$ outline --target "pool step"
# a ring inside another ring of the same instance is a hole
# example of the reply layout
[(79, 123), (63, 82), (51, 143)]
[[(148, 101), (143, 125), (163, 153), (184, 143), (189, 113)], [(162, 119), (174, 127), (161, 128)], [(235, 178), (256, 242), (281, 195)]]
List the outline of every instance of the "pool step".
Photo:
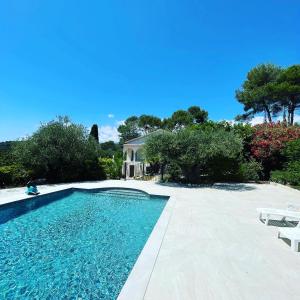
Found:
[(115, 189), (117, 190), (111, 190), (103, 191), (96, 193), (94, 194), (96, 195), (103, 196), (116, 197), (121, 198), (125, 199), (124, 198), (128, 199), (129, 198), (133, 198), (138, 200), (149, 199), (149, 196), (150, 195), (139, 192), (133, 191), (121, 190)]

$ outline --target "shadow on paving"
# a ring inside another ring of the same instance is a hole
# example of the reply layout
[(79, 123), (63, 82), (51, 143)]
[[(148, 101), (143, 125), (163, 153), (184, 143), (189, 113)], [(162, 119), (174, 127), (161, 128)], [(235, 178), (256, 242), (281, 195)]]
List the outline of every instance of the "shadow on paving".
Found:
[(200, 189), (198, 188), (210, 188), (219, 190), (230, 191), (238, 191), (236, 192), (251, 191), (257, 189), (256, 187), (252, 185), (252, 186), (246, 184), (240, 183), (225, 183), (205, 184), (186, 184), (167, 182), (156, 182), (157, 185), (163, 186), (177, 188)]
[(206, 188), (210, 188), (214, 185), (210, 184), (187, 184), (171, 182), (155, 182), (155, 184), (162, 186), (176, 188), (184, 188), (193, 189)]
[(254, 186), (251, 186), (246, 184), (238, 183), (219, 183), (212, 185), (211, 188), (220, 190), (231, 191), (239, 191), (237, 192), (250, 191), (258, 189)]

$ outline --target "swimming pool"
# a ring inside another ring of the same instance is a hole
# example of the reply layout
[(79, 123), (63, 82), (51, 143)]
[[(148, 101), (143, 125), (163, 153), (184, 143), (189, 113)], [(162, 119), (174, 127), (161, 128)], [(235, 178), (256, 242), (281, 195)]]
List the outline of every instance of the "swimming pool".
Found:
[(90, 191), (74, 189), (68, 190), (0, 206), (0, 299), (116, 299), (161, 213), (167, 201), (168, 197), (153, 196), (138, 191), (123, 189), (94, 190)]

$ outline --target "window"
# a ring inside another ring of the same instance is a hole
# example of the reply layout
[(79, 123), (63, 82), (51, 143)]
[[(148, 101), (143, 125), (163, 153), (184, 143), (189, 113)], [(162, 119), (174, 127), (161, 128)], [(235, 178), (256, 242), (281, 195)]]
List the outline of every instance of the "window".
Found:
[(132, 149), (131, 154), (131, 161), (135, 160), (134, 159), (134, 151)]
[(144, 161), (143, 153), (141, 149), (138, 149), (136, 152), (136, 156), (135, 161), (140, 162)]

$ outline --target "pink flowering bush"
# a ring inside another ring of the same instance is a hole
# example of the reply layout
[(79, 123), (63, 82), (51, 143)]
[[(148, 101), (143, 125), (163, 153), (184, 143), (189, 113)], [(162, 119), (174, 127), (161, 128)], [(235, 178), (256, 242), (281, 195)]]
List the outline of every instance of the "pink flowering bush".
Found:
[(254, 158), (262, 163), (266, 179), (268, 179), (270, 171), (277, 169), (281, 169), (285, 161), (283, 156), (281, 152), (286, 146), (287, 142), (295, 140), (300, 138), (300, 127), (296, 125), (292, 126), (288, 126), (284, 123), (277, 122), (279, 123), (267, 123), (261, 124), (254, 126), (254, 131), (252, 140), (251, 145), (251, 153)]

